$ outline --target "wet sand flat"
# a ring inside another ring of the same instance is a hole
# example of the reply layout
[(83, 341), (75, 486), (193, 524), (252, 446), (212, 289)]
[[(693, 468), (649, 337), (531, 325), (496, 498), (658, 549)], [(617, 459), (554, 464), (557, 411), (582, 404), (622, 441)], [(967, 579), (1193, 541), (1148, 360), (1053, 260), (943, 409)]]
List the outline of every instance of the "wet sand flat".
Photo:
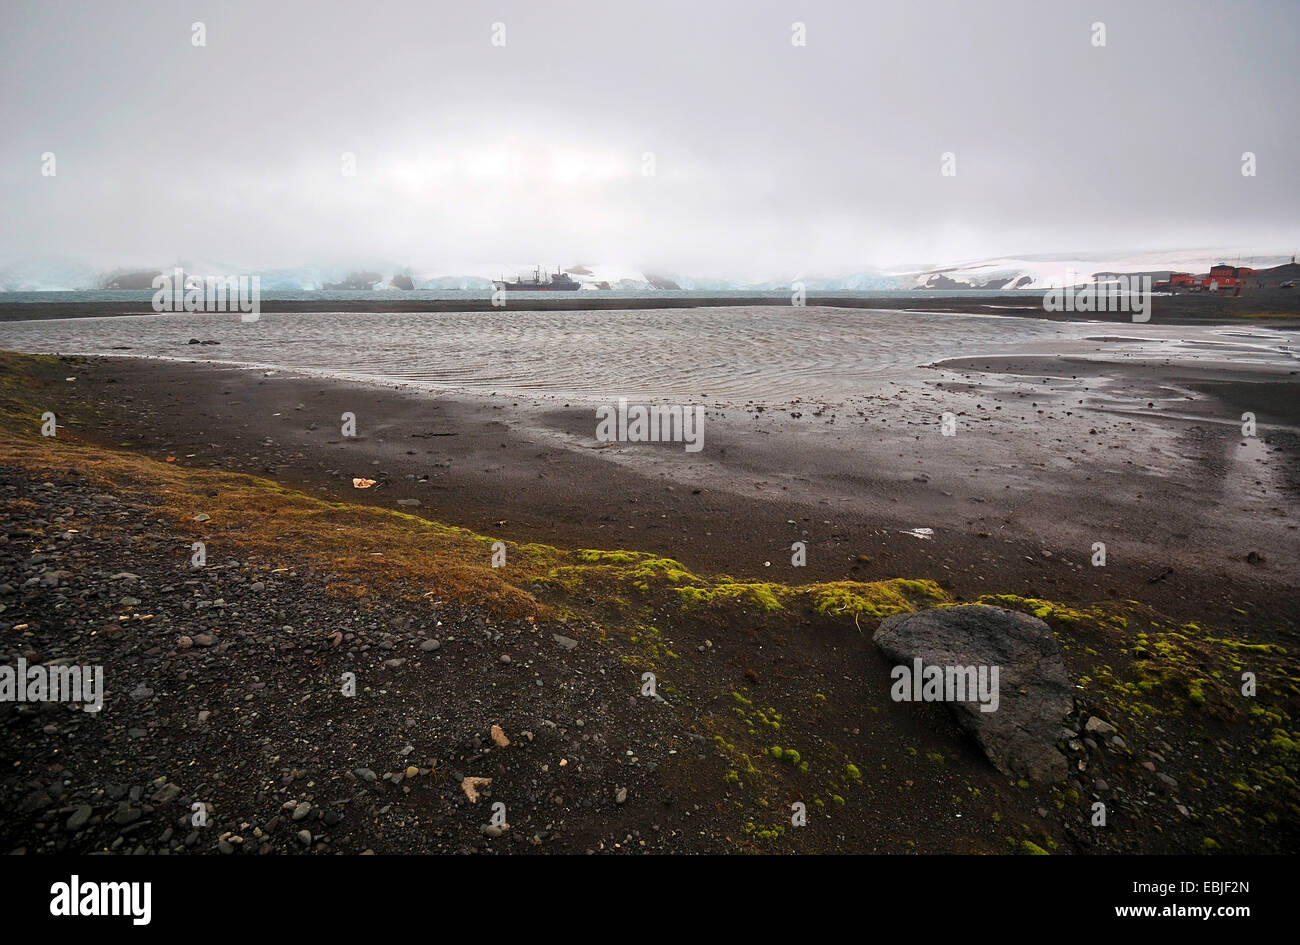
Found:
[[(122, 358), (90, 358), (76, 372), (76, 395), (96, 403), (97, 417), (80, 419), (83, 436), (188, 464), (265, 475), (319, 495), (396, 507), (399, 500), (418, 500), (421, 514), (510, 540), (651, 551), (681, 560), (693, 569), (751, 580), (871, 580), (903, 574), (939, 579), (960, 597), (975, 598), (995, 581), (1022, 594), (1066, 599), (1137, 598), (1176, 613), (1233, 612), (1245, 597), (1255, 610), (1283, 610), (1295, 601), (1299, 543), (1294, 519), (1300, 449), (1292, 375), (1275, 369), (1154, 369), (1057, 359), (955, 361), (899, 375), (879, 389), (837, 404), (713, 405), (706, 412), (705, 449), (694, 455), (677, 444), (597, 443), (591, 406), (510, 395), (468, 397), (217, 365)], [(1240, 404), (1253, 404), (1261, 424), (1257, 438), (1240, 437)], [(1111, 559), (1104, 569), (1087, 565), (1093, 542), (1105, 541)], [(341, 437), (339, 419), (345, 411), (358, 416), (358, 437)], [(807, 567), (790, 566), (793, 541), (808, 543)], [(944, 412), (955, 415), (956, 436), (941, 435)], [(373, 490), (352, 489), (354, 475), (378, 480)], [(911, 537), (914, 528), (932, 528), (932, 539)]]

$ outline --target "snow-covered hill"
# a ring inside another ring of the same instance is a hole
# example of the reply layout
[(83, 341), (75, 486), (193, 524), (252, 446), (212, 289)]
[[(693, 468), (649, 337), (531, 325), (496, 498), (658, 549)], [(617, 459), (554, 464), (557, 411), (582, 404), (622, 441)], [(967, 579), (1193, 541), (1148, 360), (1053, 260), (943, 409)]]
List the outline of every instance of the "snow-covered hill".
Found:
[(981, 260), (954, 266), (897, 274), (901, 289), (1015, 288), (1042, 289), (1093, 282), (1095, 275), (1109, 273), (1166, 273), (1173, 270), (1202, 274), (1218, 263), (1266, 268), (1286, 263), (1290, 258), (1278, 255), (1245, 255), (1234, 249), (1220, 249), (1110, 255), (1098, 255), (1010, 257)]

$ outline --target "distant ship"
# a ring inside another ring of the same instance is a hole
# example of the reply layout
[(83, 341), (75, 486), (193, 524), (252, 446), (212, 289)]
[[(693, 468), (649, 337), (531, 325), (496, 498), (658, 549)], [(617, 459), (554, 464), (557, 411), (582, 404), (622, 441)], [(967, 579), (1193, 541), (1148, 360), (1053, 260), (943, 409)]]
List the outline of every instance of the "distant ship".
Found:
[(535, 268), (532, 279), (518, 279), (513, 282), (508, 282), (503, 279), (494, 281), (495, 287), (500, 290), (513, 291), (576, 291), (581, 289), (581, 284), (558, 269), (554, 274), (543, 273), (540, 266)]

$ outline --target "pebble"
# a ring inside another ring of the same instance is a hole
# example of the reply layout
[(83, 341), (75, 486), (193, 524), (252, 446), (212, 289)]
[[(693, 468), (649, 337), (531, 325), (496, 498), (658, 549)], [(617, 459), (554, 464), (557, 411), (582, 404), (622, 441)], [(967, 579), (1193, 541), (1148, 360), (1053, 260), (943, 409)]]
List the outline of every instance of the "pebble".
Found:
[(306, 817), (311, 811), (311, 804), (306, 802), (301, 802), (295, 806), (292, 815), (292, 821), (300, 821)]
[(1115, 733), (1116, 731), (1115, 727), (1095, 716), (1090, 716), (1085, 725), (1085, 730), (1090, 733), (1105, 735)]
[(68, 819), (65, 826), (69, 830), (78, 830), (86, 825), (92, 815), (93, 811), (89, 805), (82, 805), (77, 808)]
[(422, 642), (419, 647), (421, 651), (430, 652), (435, 651), (440, 648), (440, 642), (436, 639), (429, 639)]

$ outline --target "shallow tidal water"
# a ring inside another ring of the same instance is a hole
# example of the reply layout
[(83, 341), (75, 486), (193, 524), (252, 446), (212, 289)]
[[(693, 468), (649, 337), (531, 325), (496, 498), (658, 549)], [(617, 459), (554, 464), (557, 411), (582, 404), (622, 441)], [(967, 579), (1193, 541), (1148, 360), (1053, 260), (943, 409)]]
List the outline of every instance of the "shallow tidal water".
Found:
[[(839, 403), (915, 368), (948, 358), (1029, 352), (1086, 354), (1103, 358), (1241, 359), (1295, 364), (1296, 356), (1287, 333), (1260, 328), (1230, 326), (1221, 329), (1047, 321), (1036, 319), (787, 305), (618, 311), (433, 313), (265, 313), (254, 323), (242, 323), (237, 314), (176, 314), (0, 323), (0, 348), (36, 353), (95, 354), (194, 359), (403, 382), (439, 389), (557, 394), (582, 398), (626, 396), (683, 400), (786, 402), (797, 399)], [(191, 338), (220, 341), (220, 345), (188, 345)]]

